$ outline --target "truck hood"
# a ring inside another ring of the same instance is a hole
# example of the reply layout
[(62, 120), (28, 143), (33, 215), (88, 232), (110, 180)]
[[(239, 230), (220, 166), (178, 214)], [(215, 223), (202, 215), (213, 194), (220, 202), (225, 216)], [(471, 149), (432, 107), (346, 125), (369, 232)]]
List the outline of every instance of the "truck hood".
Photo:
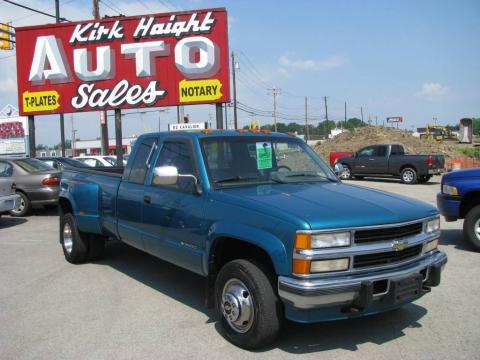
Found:
[(358, 186), (348, 185), (341, 183), (329, 183), (317, 182), (313, 183), (279, 184), (251, 186), (238, 188), (230, 188), (214, 191), (213, 196), (217, 200), (258, 211), (272, 216), (290, 218), (296, 218), (302, 222), (307, 222), (311, 229), (325, 229), (375, 225), (395, 223), (410, 221), (438, 214), (437, 209), (423, 202), (406, 197)]
[(458, 171), (453, 171), (444, 175), (443, 178), (444, 181), (450, 180), (471, 179), (480, 178), (480, 168), (471, 168), (473, 169), (469, 169)]

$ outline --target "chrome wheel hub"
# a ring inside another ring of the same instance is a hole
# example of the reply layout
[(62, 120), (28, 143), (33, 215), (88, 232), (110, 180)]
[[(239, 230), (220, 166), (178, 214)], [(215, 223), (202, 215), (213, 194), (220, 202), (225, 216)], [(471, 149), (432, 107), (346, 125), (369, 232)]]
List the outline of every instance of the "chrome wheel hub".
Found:
[(412, 182), (414, 177), (413, 172), (409, 171), (405, 171), (403, 175), (403, 180), (406, 182)]
[(12, 212), (16, 213), (20, 213), (24, 210), (25, 206), (25, 202), (23, 198), (24, 197), (21, 197), (19, 206), (15, 209), (12, 210)]
[(474, 225), (474, 233), (478, 240), (480, 240), (480, 219), (477, 219), (477, 220)]
[(254, 310), (253, 301), (251, 293), (244, 283), (238, 279), (230, 279), (224, 286), (222, 293), (221, 306), (221, 310), (224, 317), (231, 328), (238, 333), (245, 333), (251, 328), (254, 318)]
[(343, 179), (349, 179), (350, 177), (350, 169), (348, 167), (344, 167), (344, 169), (340, 176)]
[(64, 224), (63, 233), (63, 244), (66, 251), (66, 252), (70, 254), (72, 250), (73, 246), (73, 242), (72, 231), (70, 225), (67, 223)]

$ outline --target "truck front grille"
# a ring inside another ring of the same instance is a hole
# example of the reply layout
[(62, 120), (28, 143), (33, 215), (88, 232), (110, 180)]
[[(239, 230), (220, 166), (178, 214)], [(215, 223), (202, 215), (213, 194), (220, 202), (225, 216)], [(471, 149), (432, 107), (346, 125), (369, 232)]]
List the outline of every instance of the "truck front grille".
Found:
[(377, 266), (386, 265), (403, 261), (410, 259), (419, 255), (422, 249), (422, 244), (413, 246), (401, 251), (392, 251), (355, 256), (353, 262), (353, 267), (356, 268), (372, 267)]
[(416, 223), (407, 225), (392, 227), (375, 229), (371, 229), (361, 230), (355, 231), (354, 238), (355, 243), (364, 243), (384, 241), (388, 241), (401, 238), (413, 236), (421, 233), (423, 229), (423, 222)]

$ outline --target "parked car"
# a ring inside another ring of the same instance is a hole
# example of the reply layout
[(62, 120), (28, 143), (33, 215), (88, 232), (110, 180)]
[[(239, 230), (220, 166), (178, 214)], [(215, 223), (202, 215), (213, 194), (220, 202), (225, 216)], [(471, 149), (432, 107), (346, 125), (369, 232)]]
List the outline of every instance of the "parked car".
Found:
[(16, 184), (16, 193), (21, 197), (19, 206), (9, 212), (13, 216), (23, 216), (27, 215), (33, 206), (41, 205), (46, 206), (55, 206), (58, 202), (59, 185), (61, 173), (43, 162), (32, 158), (0, 158), (0, 167), (3, 171), (4, 177), (14, 180)]
[(16, 186), (13, 180), (5, 176), (5, 171), (8, 168), (4, 164), (0, 163), (0, 216), (5, 213), (17, 208), (20, 204), (20, 196), (15, 193)]
[(437, 206), (447, 222), (465, 218), (463, 226), (464, 233), (467, 239), (477, 251), (480, 251), (480, 168), (476, 168), (459, 171), (454, 171), (443, 176), (441, 186), (441, 192), (437, 194)]
[(361, 149), (352, 156), (340, 157), (335, 161), (343, 165), (344, 171), (341, 175), (341, 179), (349, 179), (353, 178), (361, 179), (365, 177), (381, 177), (400, 178), (402, 182), (408, 184), (421, 183), (425, 183), (429, 181), (433, 175), (438, 175), (445, 172), (445, 163), (443, 155), (407, 155), (402, 145), (398, 144), (384, 144), (380, 145), (372, 145)]
[(295, 322), (308, 323), (364, 316), (394, 309), (417, 299), (439, 284), (442, 270), (447, 260), (446, 254), (437, 249), (440, 223), (437, 209), (417, 200), (342, 183), (333, 172), (302, 139), (278, 133), (241, 133), (233, 131), (146, 134), (139, 137), (125, 169), (65, 169), (62, 178), (60, 198), (60, 241), (66, 260), (76, 264), (104, 256), (105, 238), (112, 237), (205, 277), (207, 305), (214, 306), (225, 337), (234, 344), (247, 349), (263, 347), (275, 339), (285, 317)]
[(65, 157), (40, 157), (36, 159), (44, 162), (55, 169), (62, 170), (65, 168), (72, 167), (89, 167), (88, 165), (80, 161), (71, 158)]
[[(114, 156), (97, 156), (88, 155), (84, 156), (80, 156), (72, 158), (83, 163), (91, 167), (117, 167), (117, 158)], [(126, 161), (124, 159), (121, 166), (122, 166), (126, 165)]]

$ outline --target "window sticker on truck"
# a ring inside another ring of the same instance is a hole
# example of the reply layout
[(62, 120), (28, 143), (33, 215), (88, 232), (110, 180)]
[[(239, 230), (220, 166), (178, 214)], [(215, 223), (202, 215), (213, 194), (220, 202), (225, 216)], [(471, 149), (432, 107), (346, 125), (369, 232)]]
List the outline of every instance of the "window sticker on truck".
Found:
[(256, 145), (257, 164), (257, 168), (258, 170), (267, 169), (271, 169), (272, 167), (272, 150), (271, 143), (267, 142), (257, 142)]

